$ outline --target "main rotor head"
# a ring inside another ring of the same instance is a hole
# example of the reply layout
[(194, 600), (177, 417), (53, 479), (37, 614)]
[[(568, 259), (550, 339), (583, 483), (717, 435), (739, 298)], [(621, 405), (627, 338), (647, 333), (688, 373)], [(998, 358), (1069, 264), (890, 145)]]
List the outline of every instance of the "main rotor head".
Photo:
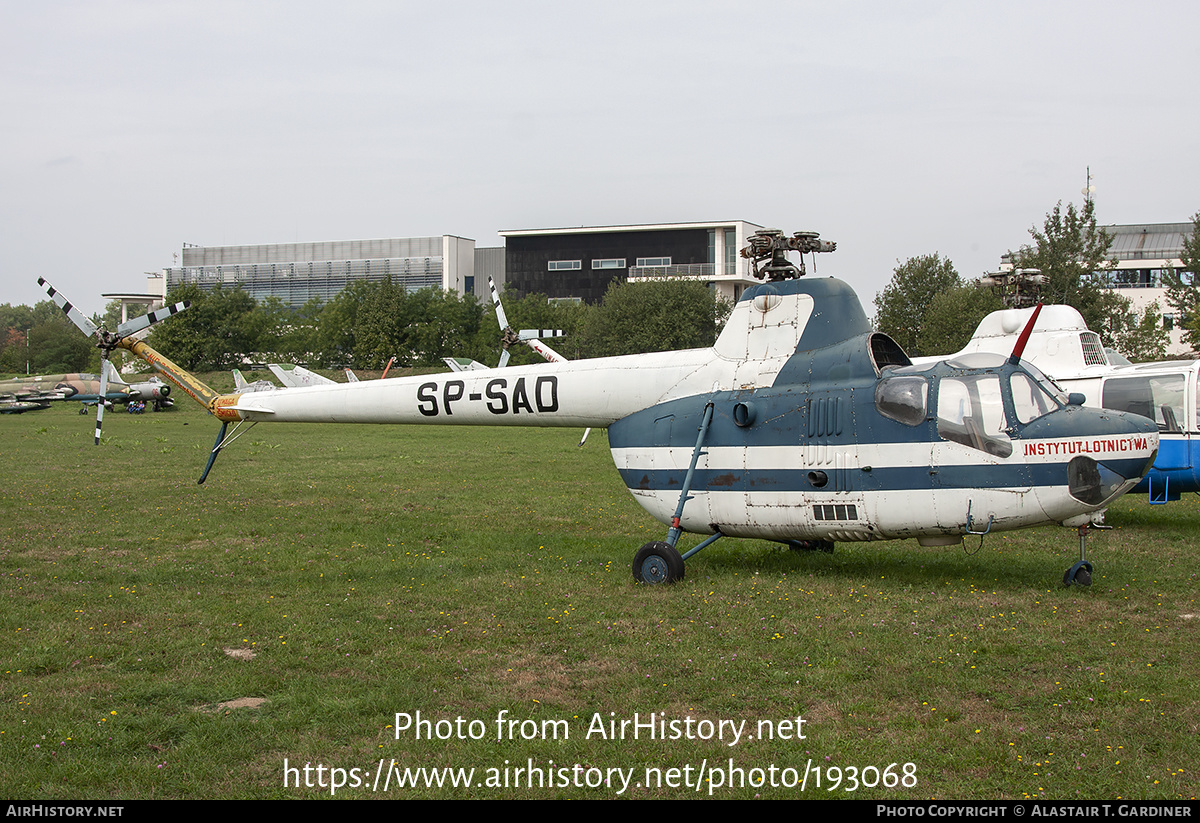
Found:
[(746, 247), (740, 250), (741, 256), (752, 261), (753, 273), (756, 278), (774, 281), (800, 278), (806, 273), (802, 258), (798, 266), (787, 259), (788, 251), (797, 251), (802, 255), (806, 253), (831, 252), (836, 250), (836, 243), (820, 240), (817, 232), (796, 232), (788, 237), (779, 229), (765, 229), (756, 232), (748, 238)]

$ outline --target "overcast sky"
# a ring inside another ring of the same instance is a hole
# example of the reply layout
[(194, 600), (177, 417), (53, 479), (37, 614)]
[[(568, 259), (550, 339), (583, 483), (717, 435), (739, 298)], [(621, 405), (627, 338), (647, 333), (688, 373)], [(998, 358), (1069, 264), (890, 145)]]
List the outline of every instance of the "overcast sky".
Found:
[(502, 229), (741, 219), (787, 231), (816, 230), (840, 249), (818, 260), (818, 274), (840, 276), (857, 289), (868, 311), (899, 261), (938, 251), (968, 278), (996, 268), (1000, 254), (1021, 245), (1057, 201), (1080, 203), (1089, 165), (1101, 223), (1183, 222), (1200, 210), (1200, 4), (1193, 2), (708, 2), (309, 2), (39, 2), (0, 0), (0, 302), (33, 304), (46, 297), (35, 283), (43, 275), (89, 313), (103, 309), (102, 292), (144, 291), (144, 273), (169, 266), (184, 243), (215, 245), (459, 234), (498, 247)]

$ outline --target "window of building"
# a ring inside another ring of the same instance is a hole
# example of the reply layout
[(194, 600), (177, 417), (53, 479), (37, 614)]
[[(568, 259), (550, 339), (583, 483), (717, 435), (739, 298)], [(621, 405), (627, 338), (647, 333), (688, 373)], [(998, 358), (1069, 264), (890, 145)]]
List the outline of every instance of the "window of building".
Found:
[(637, 258), (637, 267), (664, 267), (672, 265), (672, 257), (655, 257)]
[(548, 270), (550, 271), (581, 270), (581, 260), (559, 260), (557, 261), (548, 261)]
[(609, 259), (593, 259), (591, 263), (592, 269), (613, 269), (626, 268), (626, 258), (611, 258)]

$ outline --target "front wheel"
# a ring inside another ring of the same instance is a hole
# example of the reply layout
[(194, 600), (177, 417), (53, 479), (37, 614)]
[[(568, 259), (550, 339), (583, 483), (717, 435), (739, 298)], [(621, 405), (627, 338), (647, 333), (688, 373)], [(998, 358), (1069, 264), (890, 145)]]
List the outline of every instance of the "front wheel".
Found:
[(674, 547), (665, 542), (658, 541), (645, 544), (636, 554), (632, 566), (633, 576), (637, 582), (652, 585), (677, 582), (685, 577), (685, 565), (681, 555)]

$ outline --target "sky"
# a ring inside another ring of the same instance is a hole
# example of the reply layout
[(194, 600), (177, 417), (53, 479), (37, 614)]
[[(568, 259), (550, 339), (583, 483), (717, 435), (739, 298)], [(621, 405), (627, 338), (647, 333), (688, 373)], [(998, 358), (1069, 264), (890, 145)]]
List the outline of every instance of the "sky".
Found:
[(43, 276), (89, 314), (103, 310), (102, 293), (145, 291), (145, 274), (171, 265), (184, 244), (227, 245), (455, 234), (500, 247), (503, 229), (742, 220), (790, 232), (817, 231), (839, 251), (818, 257), (817, 274), (842, 277), (860, 293), (868, 313), (899, 262), (938, 252), (968, 279), (997, 268), (1001, 254), (1024, 244), (1057, 202), (1081, 204), (1089, 167), (1100, 223), (1186, 222), (1200, 210), (1199, 3), (1189, 2), (780, 2), (468, 2), (222, 2), (0, 0), (0, 303), (33, 304), (47, 297), (35, 281)]

